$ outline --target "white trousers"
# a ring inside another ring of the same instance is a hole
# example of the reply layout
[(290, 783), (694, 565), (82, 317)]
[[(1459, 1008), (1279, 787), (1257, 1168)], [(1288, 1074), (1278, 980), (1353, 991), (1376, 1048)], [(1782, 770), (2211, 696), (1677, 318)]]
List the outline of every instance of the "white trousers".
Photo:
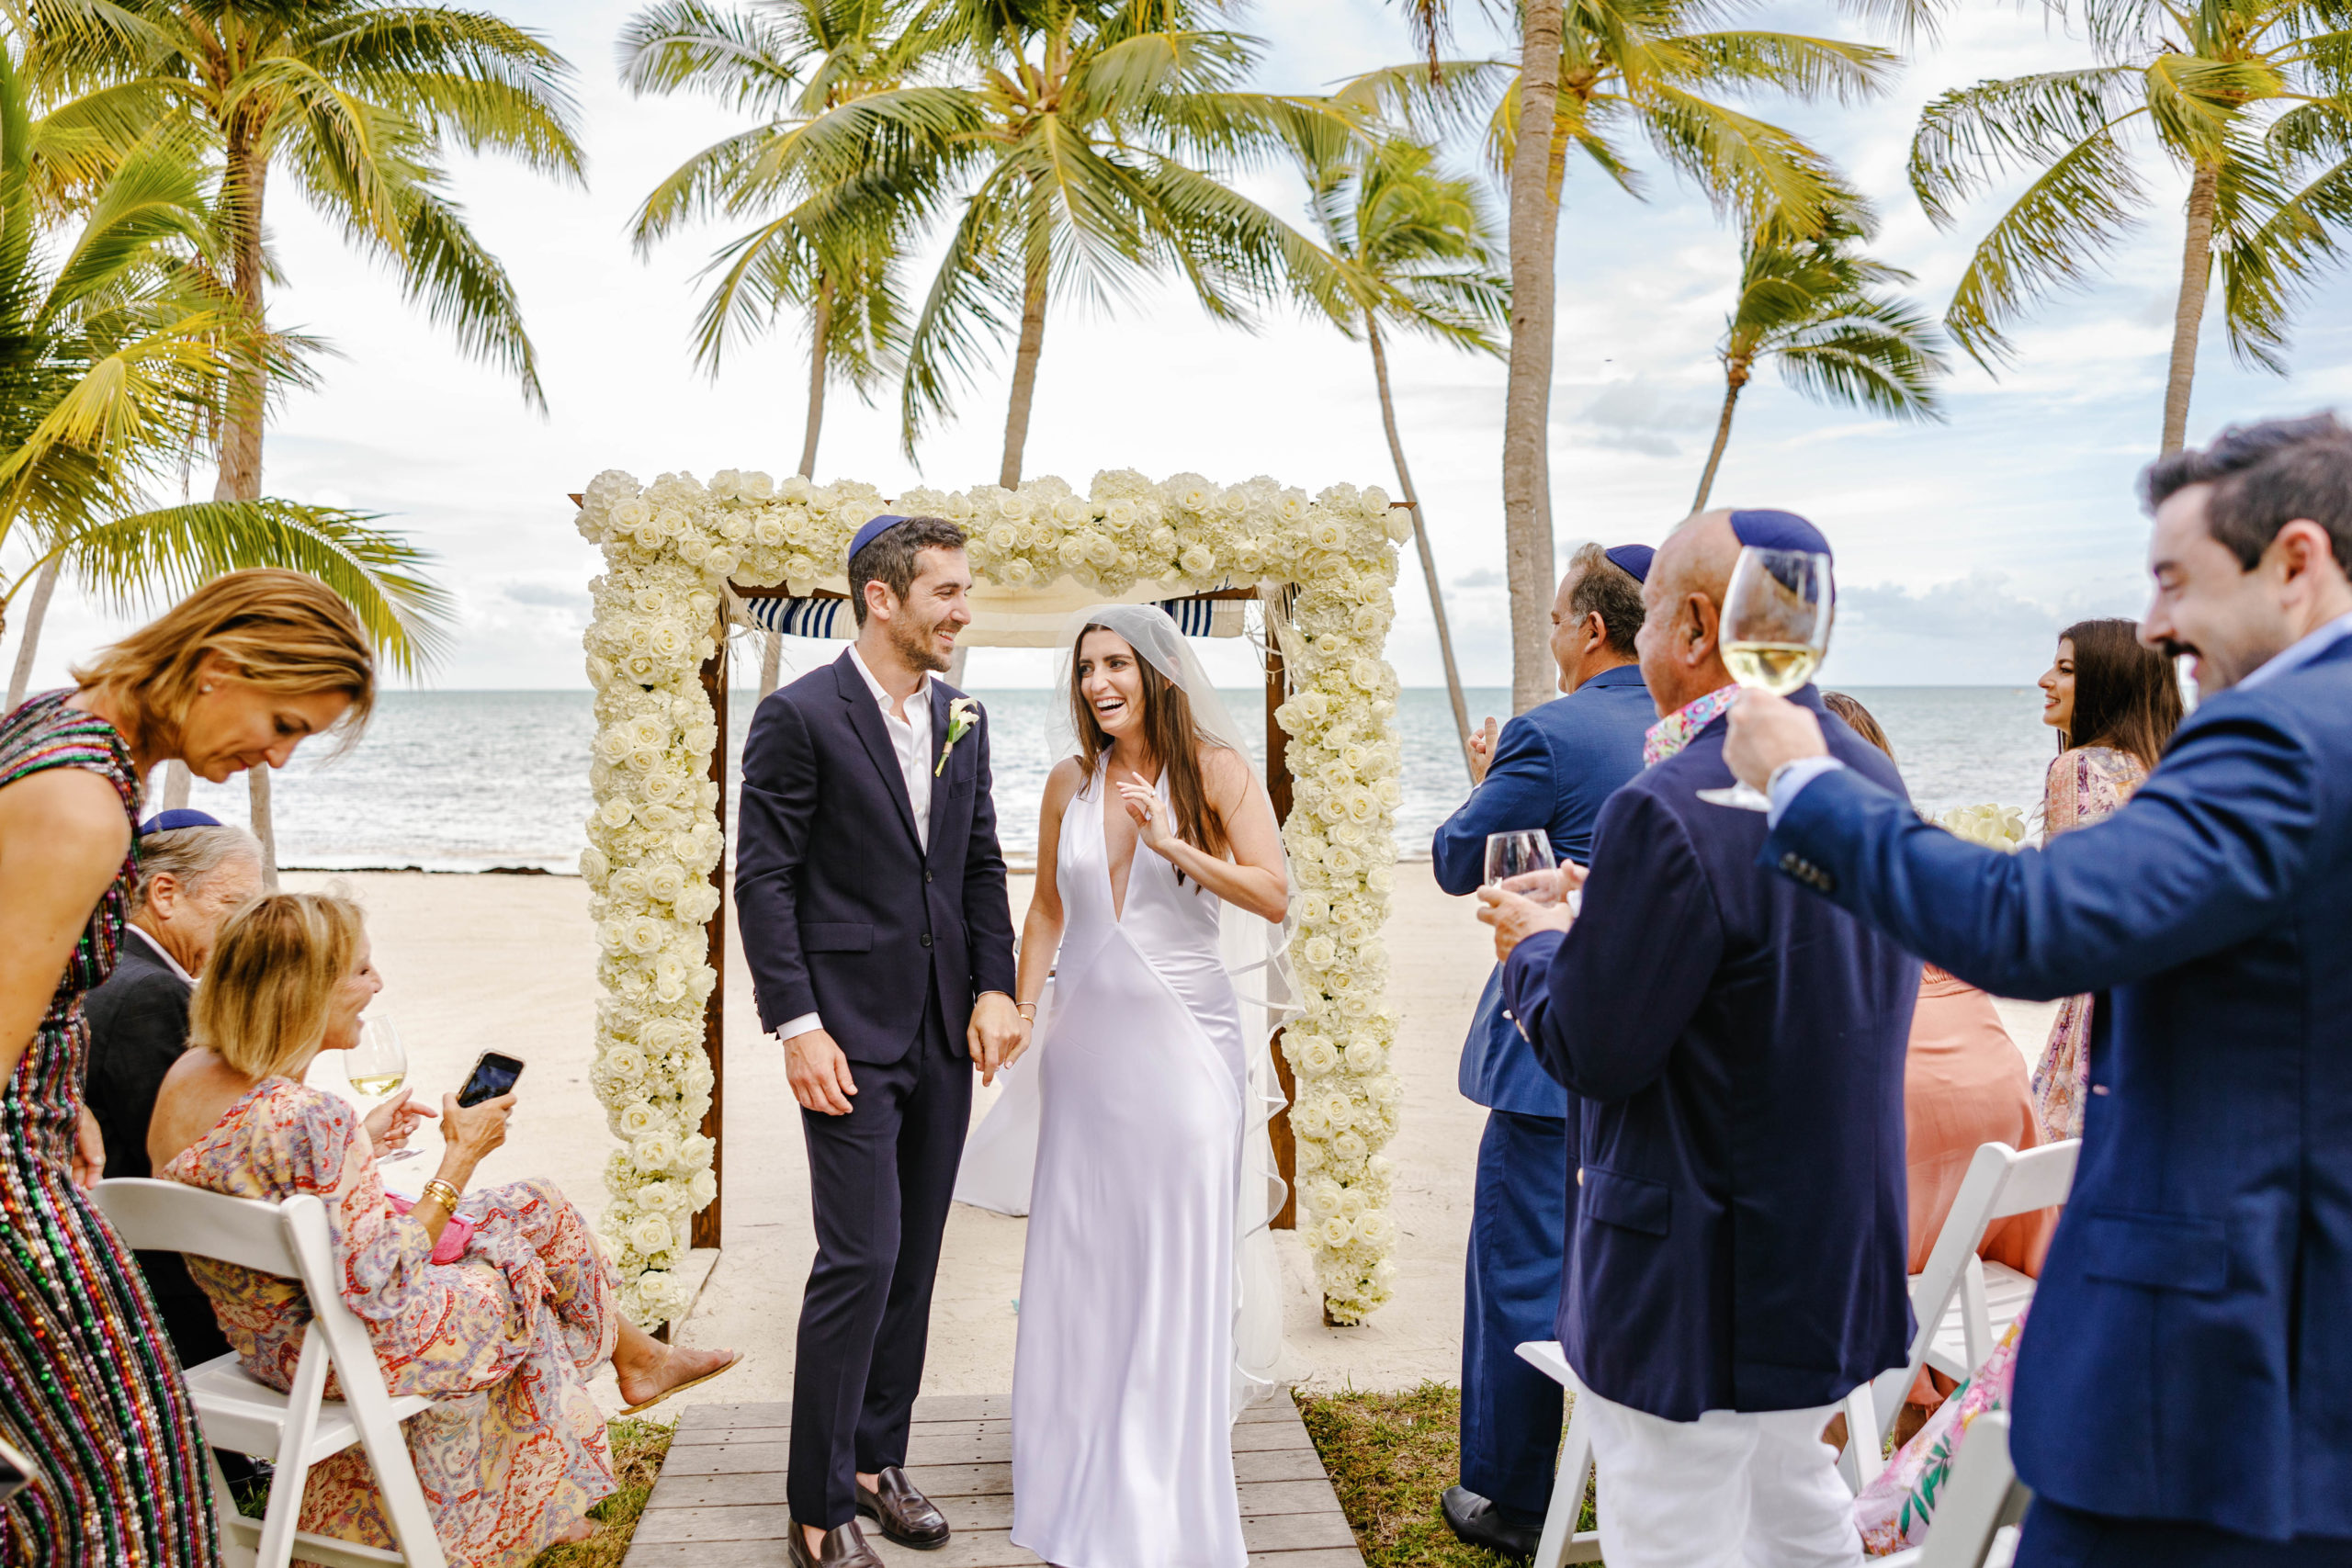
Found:
[(1839, 1406), (1762, 1413), (1708, 1410), (1695, 1422), (1675, 1422), (1607, 1400), (1586, 1390), (1577, 1398), (1589, 1402), (1601, 1555), (1611, 1568), (1853, 1568), (1863, 1561), (1852, 1495), (1836, 1471), (1836, 1453), (1819, 1436)]

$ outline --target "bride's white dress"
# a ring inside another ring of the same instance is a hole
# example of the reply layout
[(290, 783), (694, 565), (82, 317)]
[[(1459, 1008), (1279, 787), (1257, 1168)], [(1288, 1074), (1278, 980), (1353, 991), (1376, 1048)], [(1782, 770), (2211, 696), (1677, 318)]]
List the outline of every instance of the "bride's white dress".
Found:
[(1240, 1002), (1219, 948), (1220, 901), (1138, 842), (1121, 909), (1114, 910), (1102, 814), (1117, 798), (1100, 772), (1063, 814), (1056, 874), (1065, 917), (1049, 1032), (1039, 1043), (1041, 1117), (1030, 1205), (1012, 1393), (1014, 1516), (1011, 1540), (1060, 1568), (1243, 1568), (1246, 1559), (1229, 1444), (1236, 1395), (1237, 1208), (1245, 1177), (1251, 1093)]

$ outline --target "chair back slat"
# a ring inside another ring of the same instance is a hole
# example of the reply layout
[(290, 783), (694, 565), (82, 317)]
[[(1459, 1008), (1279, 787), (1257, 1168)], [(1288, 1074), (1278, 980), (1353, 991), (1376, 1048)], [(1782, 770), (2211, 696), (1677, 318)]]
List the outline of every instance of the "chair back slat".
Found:
[(2009, 1156), (2006, 1177), (1988, 1219), (1996, 1220), (2064, 1203), (2075, 1172), (2081, 1140), (2068, 1139)]
[(134, 1249), (181, 1252), (219, 1259), (279, 1277), (300, 1278), (300, 1266), (288, 1243), (280, 1205), (264, 1201), (241, 1199), (175, 1182), (150, 1179), (122, 1178), (100, 1181), (89, 1195), (127, 1246)]

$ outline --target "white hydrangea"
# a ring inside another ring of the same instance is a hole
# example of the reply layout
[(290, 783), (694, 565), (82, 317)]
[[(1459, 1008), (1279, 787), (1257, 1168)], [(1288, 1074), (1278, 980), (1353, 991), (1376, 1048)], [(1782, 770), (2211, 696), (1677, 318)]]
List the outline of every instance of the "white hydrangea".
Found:
[[(1293, 694), (1277, 709), (1296, 786), (1284, 836), (1293, 860), (1299, 927), (1293, 952), (1304, 1001), (1283, 1041), (1301, 1084), (1293, 1116), (1307, 1237), (1330, 1315), (1352, 1323), (1390, 1298), (1395, 1272), (1385, 1145), (1394, 1134), (1402, 1086), (1389, 1065), (1396, 1018), (1384, 1001), (1388, 963), (1379, 940), (1393, 892), (1394, 815), (1401, 796), (1394, 673), (1382, 653), (1394, 616), (1397, 544), (1410, 538), (1409, 519), (1379, 487), (1333, 486), (1314, 496), (1261, 476), (1229, 487), (1187, 472), (1159, 482), (1127, 469), (1098, 472), (1084, 493), (1050, 475), (1005, 490), (907, 491), (895, 508), (947, 516), (972, 535), (975, 572), (1001, 586), (1045, 585), (1063, 577), (1114, 594), (1144, 581), (1202, 591), (1226, 583), (1296, 585), (1283, 647)], [(698, 1132), (714, 1080), (702, 1049), (704, 1008), (714, 985), (702, 926), (720, 902), (712, 877), (722, 850), (710, 764), (718, 732), (698, 671), (715, 650), (725, 583), (784, 584), (803, 592), (837, 570), (854, 530), (886, 505), (874, 486), (728, 469), (704, 481), (674, 472), (643, 485), (625, 473), (604, 472), (587, 486), (576, 525), (605, 555), (582, 648), (596, 696), (591, 779), (595, 799), (581, 863), (599, 943), (600, 1005), (592, 1079), (620, 1144), (606, 1167), (610, 1203), (600, 1225), (622, 1277), (623, 1309), (649, 1327), (684, 1310), (684, 1221), (716, 1196), (710, 1140)]]

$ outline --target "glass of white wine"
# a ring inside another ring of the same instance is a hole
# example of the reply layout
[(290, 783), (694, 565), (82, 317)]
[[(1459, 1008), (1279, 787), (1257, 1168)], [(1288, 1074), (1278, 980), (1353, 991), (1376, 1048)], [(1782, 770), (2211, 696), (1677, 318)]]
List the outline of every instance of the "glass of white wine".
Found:
[[(387, 1019), (368, 1017), (362, 1020), (359, 1042), (345, 1055), (345, 1074), (353, 1089), (362, 1094), (379, 1100), (396, 1093), (404, 1083), (408, 1066), (405, 1050), (395, 1026)], [(403, 1149), (394, 1150), (381, 1156), (379, 1163), (412, 1157), (420, 1151)]]
[[(1718, 633), (1725, 664), (1738, 684), (1784, 696), (1800, 689), (1813, 677), (1826, 652), (1835, 612), (1831, 558), (1819, 552), (1743, 547), (1730, 581)], [(1712, 804), (1758, 811), (1769, 810), (1768, 796), (1737, 782), (1732, 787), (1699, 790), (1698, 798)]]

